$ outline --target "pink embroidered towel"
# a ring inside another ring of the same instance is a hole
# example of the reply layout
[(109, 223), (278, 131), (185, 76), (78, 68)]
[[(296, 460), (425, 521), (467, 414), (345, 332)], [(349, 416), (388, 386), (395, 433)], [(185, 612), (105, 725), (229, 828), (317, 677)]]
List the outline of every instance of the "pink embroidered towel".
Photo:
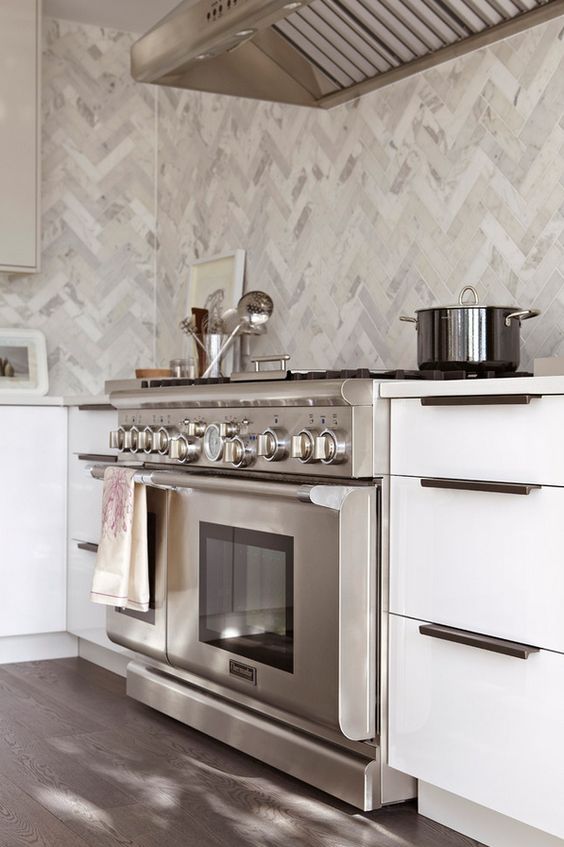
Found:
[(149, 607), (149, 585), (147, 531), (147, 507), (145, 486), (134, 483), (135, 470), (109, 466), (104, 473), (101, 534), (90, 597), (92, 602), (140, 611), (147, 611)]

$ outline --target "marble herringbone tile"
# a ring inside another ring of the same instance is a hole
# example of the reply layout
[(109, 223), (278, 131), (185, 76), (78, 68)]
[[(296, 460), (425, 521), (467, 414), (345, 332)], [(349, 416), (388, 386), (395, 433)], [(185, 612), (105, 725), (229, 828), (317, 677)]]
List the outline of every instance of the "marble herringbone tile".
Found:
[(129, 51), (133, 38), (125, 34), (48, 19), (45, 24), (43, 67), (43, 252), (41, 273), (30, 277), (0, 275), (0, 325), (39, 328), (47, 335), (51, 393), (99, 392), (108, 376), (131, 376), (136, 365), (154, 361), (154, 254), (156, 238), (155, 188), (155, 90), (133, 83), (129, 71)]
[(412, 327), (399, 323), (399, 314), (436, 303), (454, 302), (462, 285), (473, 283), (487, 302), (544, 309), (541, 318), (523, 324), (523, 367), (530, 367), (533, 356), (564, 350), (564, 20), (560, 19), (373, 94), (330, 113), (163, 89), (159, 93), (159, 233), (158, 354), (164, 361), (178, 344), (177, 321), (184, 304), (187, 267), (192, 259), (242, 246), (248, 249), (247, 286), (266, 288), (277, 303), (270, 334), (259, 346), (289, 351), (297, 366), (358, 365), (414, 366), (415, 338)]

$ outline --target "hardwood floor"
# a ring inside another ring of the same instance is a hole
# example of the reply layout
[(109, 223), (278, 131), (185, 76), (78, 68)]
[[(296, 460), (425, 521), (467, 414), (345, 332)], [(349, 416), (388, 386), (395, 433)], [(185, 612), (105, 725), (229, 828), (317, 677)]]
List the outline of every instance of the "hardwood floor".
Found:
[(417, 815), (411, 803), (363, 815), (309, 787), (125, 697), (125, 681), (79, 658), (0, 666), (0, 847), (214, 847), (311, 847), (481, 847), (477, 843)]

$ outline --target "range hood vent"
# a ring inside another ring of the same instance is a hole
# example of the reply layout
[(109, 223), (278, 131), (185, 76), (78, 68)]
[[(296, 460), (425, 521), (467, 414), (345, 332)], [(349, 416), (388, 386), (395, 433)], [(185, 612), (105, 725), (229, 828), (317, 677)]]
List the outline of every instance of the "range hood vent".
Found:
[(132, 47), (132, 74), (137, 81), (313, 107), (332, 108), (383, 86), (543, 22), (564, 13), (564, 0), (301, 0), (186, 0)]

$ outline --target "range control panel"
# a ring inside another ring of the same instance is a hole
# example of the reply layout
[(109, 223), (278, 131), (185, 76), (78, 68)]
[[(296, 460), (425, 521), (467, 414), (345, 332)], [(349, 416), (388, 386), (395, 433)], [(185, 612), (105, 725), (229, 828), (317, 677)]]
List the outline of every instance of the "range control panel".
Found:
[(353, 410), (349, 407), (314, 407), (310, 409), (298, 408), (251, 408), (247, 410), (209, 409), (191, 409), (185, 413), (180, 409), (133, 410), (120, 412), (118, 429), (110, 434), (110, 447), (120, 450), (126, 460), (139, 460), (153, 464), (192, 465), (214, 468), (223, 467), (240, 469), (251, 468), (281, 473), (340, 476), (353, 476), (352, 460)]

